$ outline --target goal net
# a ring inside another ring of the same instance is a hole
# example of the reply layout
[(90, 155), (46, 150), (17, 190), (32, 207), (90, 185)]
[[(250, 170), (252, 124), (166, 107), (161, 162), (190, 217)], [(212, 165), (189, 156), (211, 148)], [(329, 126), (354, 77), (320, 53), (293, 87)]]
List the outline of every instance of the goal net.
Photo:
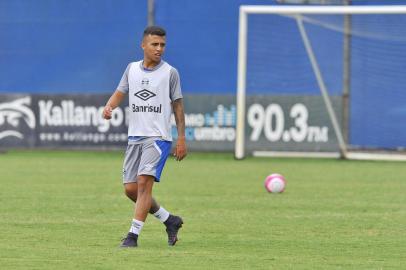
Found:
[(406, 159), (402, 152), (406, 147), (406, 75), (406, 6), (241, 6), (239, 21), (238, 83), (237, 96), (237, 118), (235, 156), (239, 160), (247, 154), (263, 155), (329, 156), (347, 158), (375, 158)]

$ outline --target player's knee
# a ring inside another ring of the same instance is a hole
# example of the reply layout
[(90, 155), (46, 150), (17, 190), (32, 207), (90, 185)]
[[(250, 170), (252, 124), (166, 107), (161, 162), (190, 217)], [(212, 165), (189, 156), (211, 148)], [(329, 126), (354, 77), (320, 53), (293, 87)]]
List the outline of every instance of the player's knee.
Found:
[(138, 190), (137, 186), (133, 185), (125, 185), (125, 189), (124, 191), (127, 197), (134, 201), (134, 203), (137, 199)]
[(127, 197), (135, 202), (137, 199), (137, 194), (138, 194), (137, 192), (125, 190), (125, 193)]
[(151, 193), (153, 182), (153, 177), (151, 176), (142, 175), (137, 178), (138, 190), (138, 195), (143, 194), (147, 192), (147, 193)]

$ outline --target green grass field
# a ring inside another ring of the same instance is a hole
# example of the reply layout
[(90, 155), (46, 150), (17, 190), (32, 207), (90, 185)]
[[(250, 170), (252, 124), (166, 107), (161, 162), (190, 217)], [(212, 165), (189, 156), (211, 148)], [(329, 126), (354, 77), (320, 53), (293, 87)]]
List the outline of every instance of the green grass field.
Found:
[[(123, 194), (121, 180), (122, 152), (110, 152), (11, 151), (0, 155), (0, 269), (375, 269), (406, 269), (406, 163), (301, 159), (249, 158), (243, 161), (235, 161), (231, 154), (205, 154), (191, 153), (183, 162), (168, 161), (160, 184), (155, 185), (154, 194), (164, 207), (184, 218), (185, 224), (180, 233), (180, 240), (175, 247), (168, 247), (164, 226), (150, 215), (140, 237), (138, 249), (118, 249), (121, 238), (127, 233), (132, 216), (133, 206)], [(289, 183), (284, 194), (268, 194), (263, 187), (264, 177), (273, 172), (283, 173)]]

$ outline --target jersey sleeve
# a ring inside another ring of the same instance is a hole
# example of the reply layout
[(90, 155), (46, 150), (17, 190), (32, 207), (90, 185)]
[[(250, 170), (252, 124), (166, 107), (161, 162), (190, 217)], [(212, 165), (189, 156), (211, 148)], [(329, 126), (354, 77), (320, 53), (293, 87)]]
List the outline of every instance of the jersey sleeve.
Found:
[(178, 71), (174, 68), (172, 67), (170, 71), (170, 99), (173, 101), (178, 99), (183, 98), (181, 88), (180, 79)]
[(123, 93), (127, 94), (129, 91), (128, 75), (131, 64), (130, 62), (127, 67), (117, 87), (117, 90)]

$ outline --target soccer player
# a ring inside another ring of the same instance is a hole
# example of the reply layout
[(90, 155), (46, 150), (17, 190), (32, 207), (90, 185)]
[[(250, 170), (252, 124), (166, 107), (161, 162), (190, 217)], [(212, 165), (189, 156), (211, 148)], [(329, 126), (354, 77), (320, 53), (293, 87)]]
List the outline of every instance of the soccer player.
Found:
[(125, 155), (123, 169), (123, 179), (125, 194), (135, 203), (135, 211), (129, 232), (120, 247), (137, 247), (137, 241), (147, 216), (150, 212), (166, 226), (169, 245), (174, 246), (178, 239), (178, 232), (184, 222), (180, 217), (171, 214), (152, 197), (153, 182), (159, 182), (162, 170), (171, 148), (171, 113), (174, 113), (178, 136), (176, 146), (173, 154), (177, 161), (181, 161), (187, 154), (185, 139), (185, 119), (179, 75), (176, 69), (161, 59), (165, 51), (166, 39), (166, 33), (163, 28), (155, 26), (149, 26), (144, 31), (141, 47), (144, 52), (143, 60), (130, 63), (127, 67), (116, 90), (105, 105), (103, 112), (103, 119), (111, 119), (113, 110), (120, 104), (127, 93), (129, 97), (129, 113), (128, 144)]

